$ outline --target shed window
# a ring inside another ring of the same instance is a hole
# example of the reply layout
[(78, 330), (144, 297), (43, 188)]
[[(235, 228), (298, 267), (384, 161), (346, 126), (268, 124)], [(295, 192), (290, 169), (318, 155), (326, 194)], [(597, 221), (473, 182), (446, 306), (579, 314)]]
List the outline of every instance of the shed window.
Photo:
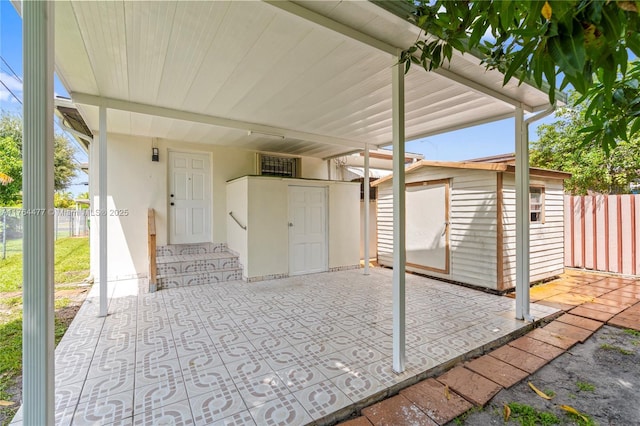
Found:
[(544, 223), (544, 187), (530, 187), (530, 217), (532, 222)]
[(298, 177), (299, 177), (299, 158), (273, 156), (269, 155), (260, 155), (260, 174), (268, 176)]

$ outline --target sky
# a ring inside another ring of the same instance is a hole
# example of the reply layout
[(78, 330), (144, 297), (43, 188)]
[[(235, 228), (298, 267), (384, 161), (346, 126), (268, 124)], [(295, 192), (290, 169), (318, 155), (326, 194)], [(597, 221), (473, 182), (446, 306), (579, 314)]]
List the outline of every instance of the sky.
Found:
[[(505, 119), (497, 122), (426, 138), (417, 141), (407, 142), (406, 147), (407, 152), (421, 153), (429, 160), (456, 161), (515, 152), (515, 141), (514, 119)], [(11, 4), (8, 0), (0, 0), (0, 79), (18, 98), (22, 100), (22, 50), (21, 19)], [(0, 84), (0, 110), (21, 113), (21, 105), (6, 88)], [(86, 184), (87, 178), (85, 174), (80, 172), (74, 185), (69, 189), (74, 195), (88, 190)], [(553, 115), (532, 124), (530, 128), (530, 141), (538, 140), (536, 129), (539, 124), (549, 124), (555, 121)], [(68, 96), (67, 91), (56, 77), (54, 85), (55, 92), (59, 95)], [(79, 162), (87, 162), (87, 157), (83, 152), (79, 152), (76, 157)], [(15, 71), (19, 78), (15, 77), (11, 70)]]

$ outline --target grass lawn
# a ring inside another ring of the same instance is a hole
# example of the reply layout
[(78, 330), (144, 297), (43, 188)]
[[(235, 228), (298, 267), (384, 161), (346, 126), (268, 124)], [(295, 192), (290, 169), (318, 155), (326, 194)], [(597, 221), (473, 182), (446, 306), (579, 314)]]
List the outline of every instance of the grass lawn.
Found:
[[(12, 401), (17, 403), (8, 407), (0, 407), (0, 424), (8, 424), (19, 405), (20, 389), (21, 385), (17, 379), (21, 376), (22, 356), (22, 253), (13, 253), (4, 260), (0, 259), (0, 400)], [(55, 303), (56, 316), (55, 321), (55, 337), (56, 343), (61, 339), (75, 313), (69, 314), (69, 310), (80, 303), (69, 296), (69, 290), (78, 289), (77, 294), (83, 299), (86, 288), (75, 285), (89, 274), (89, 247), (88, 238), (64, 238), (55, 242), (55, 276), (56, 290), (65, 289), (64, 295), (56, 296)]]

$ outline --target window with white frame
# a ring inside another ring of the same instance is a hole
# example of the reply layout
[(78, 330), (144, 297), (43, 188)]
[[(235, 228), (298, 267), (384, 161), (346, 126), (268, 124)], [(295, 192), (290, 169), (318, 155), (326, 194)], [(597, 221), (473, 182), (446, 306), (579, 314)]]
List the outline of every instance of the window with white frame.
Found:
[(538, 186), (531, 186), (530, 189), (530, 221), (533, 223), (544, 223), (544, 187)]

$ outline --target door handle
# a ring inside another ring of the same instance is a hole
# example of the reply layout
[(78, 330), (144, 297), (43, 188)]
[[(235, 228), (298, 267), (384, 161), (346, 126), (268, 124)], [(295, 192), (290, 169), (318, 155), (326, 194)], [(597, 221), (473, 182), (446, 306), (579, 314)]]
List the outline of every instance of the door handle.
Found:
[(293, 227), (295, 225), (291, 222), (289, 222), (288, 225), (289, 227)]

